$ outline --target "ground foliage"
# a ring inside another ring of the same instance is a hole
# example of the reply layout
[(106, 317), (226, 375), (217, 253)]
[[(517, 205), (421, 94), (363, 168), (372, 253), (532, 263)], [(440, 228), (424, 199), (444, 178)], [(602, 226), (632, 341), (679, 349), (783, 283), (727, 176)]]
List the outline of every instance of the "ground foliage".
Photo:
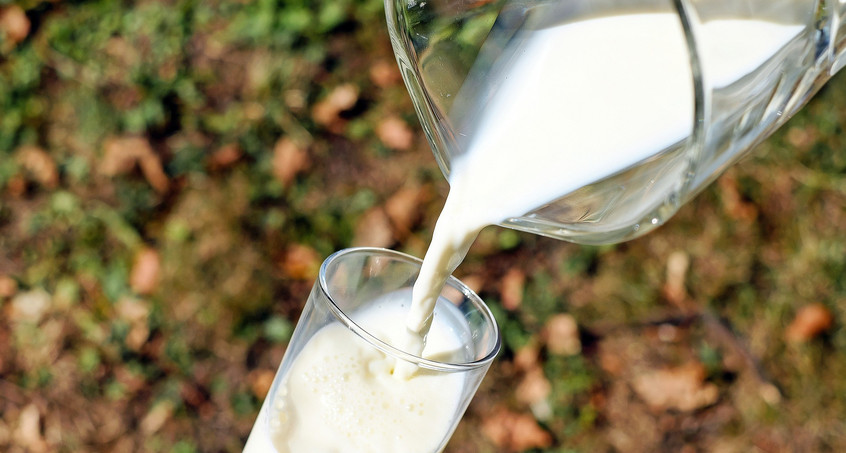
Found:
[[(1, 451), (240, 451), (323, 256), (349, 245), (387, 246), (422, 256), (447, 188), (428, 149), (392, 57), (379, 0), (287, 1), (4, 1), (0, 1), (0, 446)], [(578, 246), (493, 227), (485, 229), (458, 273), (490, 303), (504, 332), (505, 346), (447, 450), (453, 452), (538, 451), (846, 451), (846, 167), (846, 84), (836, 78), (784, 128), (680, 211), (667, 225), (640, 239), (612, 247)]]

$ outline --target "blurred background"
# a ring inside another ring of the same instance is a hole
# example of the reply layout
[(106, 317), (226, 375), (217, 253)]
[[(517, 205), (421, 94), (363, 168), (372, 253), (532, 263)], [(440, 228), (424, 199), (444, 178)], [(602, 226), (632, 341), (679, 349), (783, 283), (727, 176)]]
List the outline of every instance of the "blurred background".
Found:
[[(240, 452), (323, 258), (351, 245), (383, 246), (422, 256), (448, 188), (429, 150), (392, 56), (380, 0), (0, 1), (0, 450), (8, 452)], [(598, 247), (576, 245), (493, 227), (485, 229), (456, 274), (477, 290), (493, 309), (504, 334), (504, 347), (449, 446), (447, 452), (846, 451), (846, 135), (846, 80), (837, 76), (796, 117), (655, 232), (626, 244)]]

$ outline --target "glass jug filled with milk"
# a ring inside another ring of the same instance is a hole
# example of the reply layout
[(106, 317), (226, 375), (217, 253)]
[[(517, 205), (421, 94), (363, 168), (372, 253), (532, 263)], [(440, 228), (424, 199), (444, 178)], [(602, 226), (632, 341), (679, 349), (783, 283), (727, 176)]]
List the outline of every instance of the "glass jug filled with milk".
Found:
[(464, 223), (477, 227), (494, 224), (584, 244), (616, 243), (642, 235), (666, 221), (683, 204), (796, 112), (846, 61), (846, 27), (839, 27), (846, 14), (846, 0), (521, 0), (385, 0), (390, 37), (405, 82), (440, 167), (450, 184), (449, 203), (465, 216)]

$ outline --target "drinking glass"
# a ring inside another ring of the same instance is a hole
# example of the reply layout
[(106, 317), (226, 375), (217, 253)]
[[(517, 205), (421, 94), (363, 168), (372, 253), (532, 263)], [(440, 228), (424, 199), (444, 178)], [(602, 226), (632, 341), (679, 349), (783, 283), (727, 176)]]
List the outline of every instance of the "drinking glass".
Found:
[[(524, 44), (543, 31), (597, 19), (648, 14), (667, 14), (677, 18), (679, 46), (685, 47), (688, 57), (686, 82), (690, 99), (679, 99), (683, 132), (666, 143), (611, 159), (582, 150), (577, 159), (589, 159), (601, 172), (562, 176), (573, 179), (573, 186), (538, 206), (526, 206), (526, 212), (502, 220), (500, 225), (565, 240), (589, 244), (613, 243), (637, 237), (664, 223), (682, 205), (793, 115), (846, 61), (846, 0), (503, 0), (481, 1), (415, 0), (385, 0), (388, 29), (399, 67), (439, 166), (447, 179), (477, 136), (475, 119), (490, 110), (508, 77), (501, 74), (525, 49)], [(617, 139), (627, 147), (637, 140), (618, 137), (631, 121), (643, 120), (643, 107), (650, 107), (651, 99), (630, 105), (620, 105), (614, 86), (629, 86), (650, 60), (632, 63), (625, 53), (598, 46), (593, 39), (570, 44), (587, 54), (594, 53), (620, 65), (612, 69), (574, 63), (560, 70), (582, 74), (588, 82), (581, 90), (590, 92), (596, 102), (570, 120), (538, 122), (527, 138), (560, 134), (567, 121), (582, 131), (585, 125), (602, 125), (604, 132), (596, 134), (596, 141)], [(771, 38), (773, 46), (761, 61), (754, 61), (758, 56), (742, 53), (749, 39), (771, 39), (750, 28), (748, 33), (726, 34), (719, 29), (726, 20), (762, 21), (791, 31), (788, 37)], [(754, 63), (743, 76), (728, 80), (712, 68), (715, 59), (735, 64)], [(633, 37), (622, 28), (610, 35), (623, 48)], [(543, 162), (540, 171), (555, 166), (564, 174), (569, 162)], [(531, 158), (526, 149), (514, 148), (514, 163)], [(590, 84), (590, 78), (607, 80), (603, 87)], [(565, 109), (570, 99), (551, 99)], [(635, 86), (630, 92), (644, 91)]]
[[(501, 345), (500, 333), (491, 312), (474, 292), (454, 277), (449, 278), (437, 303), (424, 357), (415, 356), (386, 341), (385, 330), (404, 327), (404, 315), (410, 305), (410, 293), (422, 261), (399, 252), (377, 248), (352, 248), (337, 252), (325, 260), (245, 447), (245, 453), (294, 453), (320, 451), (403, 452), (422, 451), (429, 453), (442, 451), (457, 425)], [(438, 418), (433, 420), (426, 401), (417, 401), (400, 387), (391, 398), (375, 401), (370, 393), (352, 384), (356, 371), (340, 374), (341, 379), (333, 380), (322, 372), (350, 368), (351, 352), (367, 357), (366, 373), (372, 373), (379, 384), (391, 387), (398, 378), (387, 373), (385, 367), (404, 365), (415, 367), (417, 371), (403, 384), (419, 380), (432, 391), (431, 400), (438, 403)], [(448, 336), (451, 342), (433, 357), (428, 348)], [(324, 405), (335, 407), (340, 413), (325, 412), (316, 416)], [(352, 438), (343, 440), (343, 449), (332, 443), (350, 433)], [(397, 408), (410, 412), (394, 420)], [(370, 441), (362, 440), (362, 433), (376, 433)], [(318, 355), (326, 361), (319, 364)]]

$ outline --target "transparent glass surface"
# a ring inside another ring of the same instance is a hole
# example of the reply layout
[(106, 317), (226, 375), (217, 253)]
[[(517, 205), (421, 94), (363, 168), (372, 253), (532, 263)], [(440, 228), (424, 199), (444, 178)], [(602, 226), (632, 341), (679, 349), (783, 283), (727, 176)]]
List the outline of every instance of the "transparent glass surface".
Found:
[[(458, 280), (450, 276), (437, 304), (424, 358), (406, 352), (383, 333), (398, 325), (404, 329), (403, 317), (410, 303), (410, 291), (420, 268), (420, 260), (395, 251), (375, 248), (354, 248), (340, 251), (329, 257), (324, 263), (245, 447), (247, 453), (294, 453), (320, 451), (368, 452), (413, 451), (439, 452), (444, 448), (500, 348), (500, 333), (491, 313), (478, 296)], [(382, 368), (395, 366), (400, 361), (418, 368), (409, 380), (394, 388), (394, 380), (403, 380)], [(360, 356), (368, 359), (360, 372), (376, 384), (366, 389), (358, 385), (356, 370), (349, 364)], [(449, 336), (449, 347), (438, 349), (435, 355), (427, 353), (429, 346), (441, 340), (440, 336)], [(432, 408), (424, 405), (431, 400), (438, 408), (434, 423), (424, 411)], [(312, 410), (318, 407), (334, 408), (318, 417)], [(426, 380), (426, 386), (405, 385), (418, 379)], [(417, 395), (403, 394), (405, 388), (421, 389)], [(419, 442), (407, 443), (416, 436), (423, 436), (426, 448)], [(380, 441), (379, 433), (388, 437), (395, 445)], [(390, 399), (378, 392), (384, 387), (389, 388)], [(368, 432), (374, 432), (376, 441), (365, 439)]]
[[(580, 243), (613, 243), (639, 236), (664, 223), (683, 204), (787, 120), (846, 62), (846, 32), (838, 26), (846, 13), (843, 1), (786, 0), (573, 0), (515, 1), (385, 0), (388, 27), (397, 60), (422, 125), (441, 170), (448, 179), (455, 162), (466, 154), (473, 136), (478, 133), (477, 117), (498, 94), (501, 73), (521, 50), (521, 43), (544, 31), (600, 18), (661, 13), (674, 15), (683, 33), (678, 36), (687, 52), (692, 103), (682, 115), (688, 130), (677, 139), (608, 165), (605, 170), (515, 217), (501, 220), (503, 226)], [(588, 109), (578, 121), (586, 125), (603, 125), (607, 134), (613, 134), (625, 124), (608, 122), (601, 109)], [(722, 33), (726, 21), (764, 22), (767, 27), (750, 28), (747, 34)], [(633, 83), (627, 78), (635, 65), (618, 65), (607, 80)], [(595, 89), (595, 102), (619, 107), (618, 100), (603, 98), (611, 90)], [(714, 62), (718, 60), (737, 67), (740, 75), (726, 77)], [(599, 75), (600, 68), (562, 65), (563, 70)], [(768, 51), (757, 55), (748, 42), (757, 38)], [(623, 44), (629, 37), (622, 29), (613, 38)], [(553, 127), (532, 132), (539, 135), (560, 133)], [(576, 43), (591, 53), (593, 41)], [(515, 156), (527, 156), (524, 149), (514, 149)], [(641, 106), (622, 106), (636, 113)], [(767, 26), (781, 31), (770, 36)], [(562, 108), (571, 100), (560, 99)], [(568, 165), (559, 161), (548, 165)]]

